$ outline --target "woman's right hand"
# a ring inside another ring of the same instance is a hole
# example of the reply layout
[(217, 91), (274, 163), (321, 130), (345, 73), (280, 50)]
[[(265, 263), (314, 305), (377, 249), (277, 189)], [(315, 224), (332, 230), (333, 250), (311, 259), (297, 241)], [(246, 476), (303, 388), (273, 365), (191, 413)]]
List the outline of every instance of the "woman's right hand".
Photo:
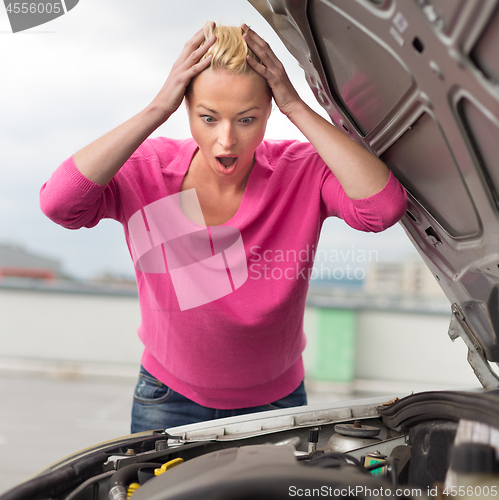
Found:
[(163, 87), (151, 104), (136, 115), (79, 151), (73, 157), (76, 167), (88, 179), (98, 184), (107, 185), (114, 176), (143, 141), (169, 118), (182, 102), (187, 86), (191, 79), (209, 66), (211, 58), (200, 60), (215, 40), (215, 36), (202, 45), (205, 36), (201, 29), (186, 44), (180, 56), (174, 65)]
[(170, 116), (181, 104), (185, 94), (186, 89), (191, 80), (209, 66), (211, 62), (211, 55), (201, 61), (201, 59), (217, 39), (213, 36), (203, 44), (205, 37), (203, 29), (201, 29), (186, 43), (178, 59), (174, 64), (166, 81), (162, 88), (151, 104), (153, 107), (157, 107), (165, 113), (166, 118)]

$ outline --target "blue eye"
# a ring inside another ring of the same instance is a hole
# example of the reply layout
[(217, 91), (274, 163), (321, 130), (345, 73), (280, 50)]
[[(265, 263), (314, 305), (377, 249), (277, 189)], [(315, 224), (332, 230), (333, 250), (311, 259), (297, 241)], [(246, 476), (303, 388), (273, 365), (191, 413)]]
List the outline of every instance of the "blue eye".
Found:
[(253, 123), (251, 122), (255, 119), (252, 117), (245, 117), (241, 119), (241, 122), (244, 124), (248, 124)]

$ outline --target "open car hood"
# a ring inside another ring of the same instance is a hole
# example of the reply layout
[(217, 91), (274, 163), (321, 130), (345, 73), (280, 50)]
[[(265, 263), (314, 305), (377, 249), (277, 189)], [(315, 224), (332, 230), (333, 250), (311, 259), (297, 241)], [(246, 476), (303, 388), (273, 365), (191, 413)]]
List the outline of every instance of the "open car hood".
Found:
[(499, 379), (489, 364), (499, 362), (499, 223), (499, 2), (479, 0), (248, 0), (269, 23), (304, 70), (310, 87), (334, 124), (385, 162), (408, 191), (408, 210), (401, 222), (405, 230), (452, 304), (452, 317), (449, 334), (453, 340), (461, 336), (469, 348), (468, 359), (484, 388), (499, 387)]

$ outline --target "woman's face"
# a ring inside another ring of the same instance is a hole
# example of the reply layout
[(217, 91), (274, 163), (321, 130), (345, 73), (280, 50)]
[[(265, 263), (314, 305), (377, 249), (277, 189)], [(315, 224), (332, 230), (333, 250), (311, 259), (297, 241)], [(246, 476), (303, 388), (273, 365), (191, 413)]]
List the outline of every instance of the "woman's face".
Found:
[(265, 79), (253, 71), (247, 74), (234, 74), (222, 69), (208, 69), (199, 74), (192, 82), (186, 97), (191, 133), (198, 146), (206, 167), (219, 178), (240, 182), (248, 175), (252, 168), (255, 150), (264, 137), (267, 122), (271, 109), (271, 94)]

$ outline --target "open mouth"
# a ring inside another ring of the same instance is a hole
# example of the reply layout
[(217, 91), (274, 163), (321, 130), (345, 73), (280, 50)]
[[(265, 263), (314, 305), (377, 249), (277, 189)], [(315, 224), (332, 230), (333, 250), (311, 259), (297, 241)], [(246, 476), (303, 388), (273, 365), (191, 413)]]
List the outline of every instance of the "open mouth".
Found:
[(218, 162), (227, 170), (231, 168), (235, 163), (237, 159), (237, 157), (231, 157), (227, 156), (225, 157), (216, 157)]

